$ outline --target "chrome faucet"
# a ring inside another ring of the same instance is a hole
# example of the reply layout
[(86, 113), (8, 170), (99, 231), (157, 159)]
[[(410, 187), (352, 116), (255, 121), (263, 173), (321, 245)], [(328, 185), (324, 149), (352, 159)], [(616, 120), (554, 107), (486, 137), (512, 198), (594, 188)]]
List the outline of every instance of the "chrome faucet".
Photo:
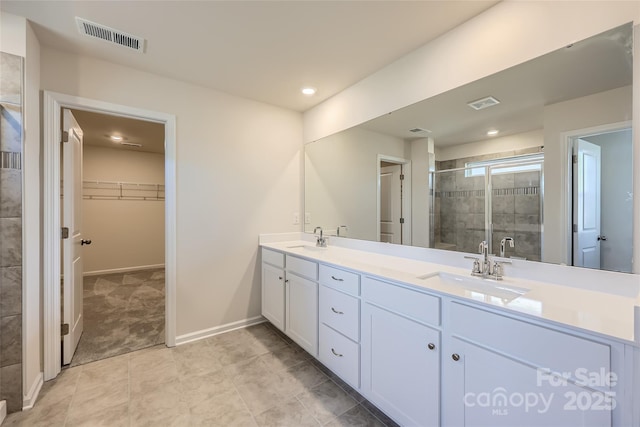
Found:
[(485, 277), (490, 274), (490, 263), (488, 255), (489, 255), (489, 247), (486, 241), (482, 241), (479, 245), (479, 252), (482, 256), (482, 262), (481, 264), (482, 270), (481, 269), (482, 277)]
[(506, 237), (501, 240), (500, 247), (500, 257), (505, 257), (506, 247), (506, 243), (509, 242), (509, 247), (514, 248), (514, 239), (511, 237)]
[(465, 256), (465, 258), (474, 260), (471, 275), (481, 277), (485, 279), (490, 277), (495, 280), (503, 280), (503, 269), (502, 264), (510, 264), (511, 260), (493, 260), (493, 264), (489, 256), (489, 248), (486, 241), (482, 241), (479, 245), (479, 253), (482, 257), (469, 256)]
[(314, 231), (314, 235), (319, 229), (319, 235), (316, 240), (317, 240), (316, 245), (318, 247), (327, 247), (327, 239), (323, 236), (323, 232), (322, 227), (317, 226), (319, 227), (315, 227)]
[(339, 237), (340, 237), (340, 229), (343, 228), (344, 228), (345, 232), (349, 229), (348, 228), (346, 225), (339, 225), (337, 228), (336, 232), (336, 236)]

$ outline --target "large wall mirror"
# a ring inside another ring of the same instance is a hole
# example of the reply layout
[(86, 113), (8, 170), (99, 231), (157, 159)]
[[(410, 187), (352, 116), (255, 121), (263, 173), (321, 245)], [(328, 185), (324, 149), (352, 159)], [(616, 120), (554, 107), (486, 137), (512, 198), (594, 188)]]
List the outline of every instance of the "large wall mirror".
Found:
[(632, 187), (632, 52), (633, 26), (629, 23), (514, 67), (306, 145), (305, 156), (305, 232), (313, 232), (314, 226), (345, 237), (464, 252), (476, 252), (480, 241), (487, 241), (494, 255), (631, 273), (633, 212)]

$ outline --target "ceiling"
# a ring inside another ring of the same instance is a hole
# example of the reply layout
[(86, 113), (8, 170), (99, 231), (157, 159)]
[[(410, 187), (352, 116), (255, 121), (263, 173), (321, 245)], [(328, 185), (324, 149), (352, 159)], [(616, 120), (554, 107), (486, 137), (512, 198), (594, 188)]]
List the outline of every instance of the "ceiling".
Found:
[[(496, 4), (498, 0), (438, 1), (127, 1), (27, 1), (1, 0), (0, 5), (2, 11), (26, 17), (31, 21), (41, 45), (89, 56), (297, 111), (305, 111), (399, 58)], [(79, 35), (75, 21), (76, 16), (146, 39), (145, 52), (141, 54), (103, 41)], [(300, 88), (307, 85), (317, 88), (317, 94), (311, 97), (301, 95)]]
[[(83, 144), (108, 148), (164, 154), (164, 124), (92, 112), (77, 110), (71, 110), (83, 132)], [(142, 147), (121, 144), (115, 142), (109, 137), (113, 135), (122, 136), (124, 144), (138, 144)]]
[[(631, 85), (633, 80), (632, 59), (632, 24), (627, 24), (474, 82), (370, 121), (360, 126), (370, 130), (404, 139), (431, 137), (439, 147), (468, 143), (487, 139), (487, 130), (499, 128), (499, 136), (506, 136), (543, 128), (544, 106), (621, 87)], [(467, 103), (492, 95), (500, 101), (498, 105), (478, 111), (472, 110)], [(408, 130), (417, 128), (427, 129), (431, 132), (412, 133)]]

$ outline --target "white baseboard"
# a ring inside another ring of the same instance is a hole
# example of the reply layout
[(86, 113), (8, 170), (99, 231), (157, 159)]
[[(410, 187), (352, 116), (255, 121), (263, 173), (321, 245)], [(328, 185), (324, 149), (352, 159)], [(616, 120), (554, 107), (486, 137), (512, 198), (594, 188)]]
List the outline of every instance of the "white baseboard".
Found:
[(182, 335), (176, 337), (176, 345), (180, 345), (196, 341), (234, 330), (266, 322), (265, 318), (261, 316), (251, 318), (242, 320), (215, 327), (202, 330)]
[(40, 372), (29, 389), (28, 393), (23, 397), (23, 410), (32, 409), (37, 399), (44, 382), (44, 377), (43, 372)]
[(0, 400), (0, 426), (4, 421), (7, 415), (6, 402), (6, 401), (2, 400), (1, 402)]
[(83, 275), (84, 277), (98, 275), (120, 273), (123, 273), (136, 271), (152, 269), (165, 268), (165, 264), (155, 264), (153, 265), (139, 266), (118, 268), (114, 269), (99, 270), (84, 272)]

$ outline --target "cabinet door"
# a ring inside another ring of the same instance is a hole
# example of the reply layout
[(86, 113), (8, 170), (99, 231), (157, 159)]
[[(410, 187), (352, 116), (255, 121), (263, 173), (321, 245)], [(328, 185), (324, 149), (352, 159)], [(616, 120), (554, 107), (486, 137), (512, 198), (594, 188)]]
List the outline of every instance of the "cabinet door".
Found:
[(452, 338), (451, 354), (447, 353), (443, 365), (447, 390), (443, 398), (446, 403), (443, 416), (443, 425), (452, 426), (595, 426), (611, 426), (611, 406), (616, 396), (607, 395), (607, 391), (595, 385), (591, 387), (555, 376), (551, 376), (548, 372), (514, 358), (456, 338)]
[(370, 304), (363, 304), (362, 331), (361, 345), (362, 349), (362, 391), (366, 397), (401, 425), (414, 426), (439, 426), (440, 379), (439, 332), (419, 323)]
[(276, 327), (284, 331), (285, 329), (285, 287), (284, 270), (272, 266), (264, 263), (262, 265), (262, 315), (270, 321)]
[(287, 274), (287, 306), (286, 329), (286, 334), (313, 356), (317, 356), (318, 342), (318, 283), (297, 276), (293, 274)]

